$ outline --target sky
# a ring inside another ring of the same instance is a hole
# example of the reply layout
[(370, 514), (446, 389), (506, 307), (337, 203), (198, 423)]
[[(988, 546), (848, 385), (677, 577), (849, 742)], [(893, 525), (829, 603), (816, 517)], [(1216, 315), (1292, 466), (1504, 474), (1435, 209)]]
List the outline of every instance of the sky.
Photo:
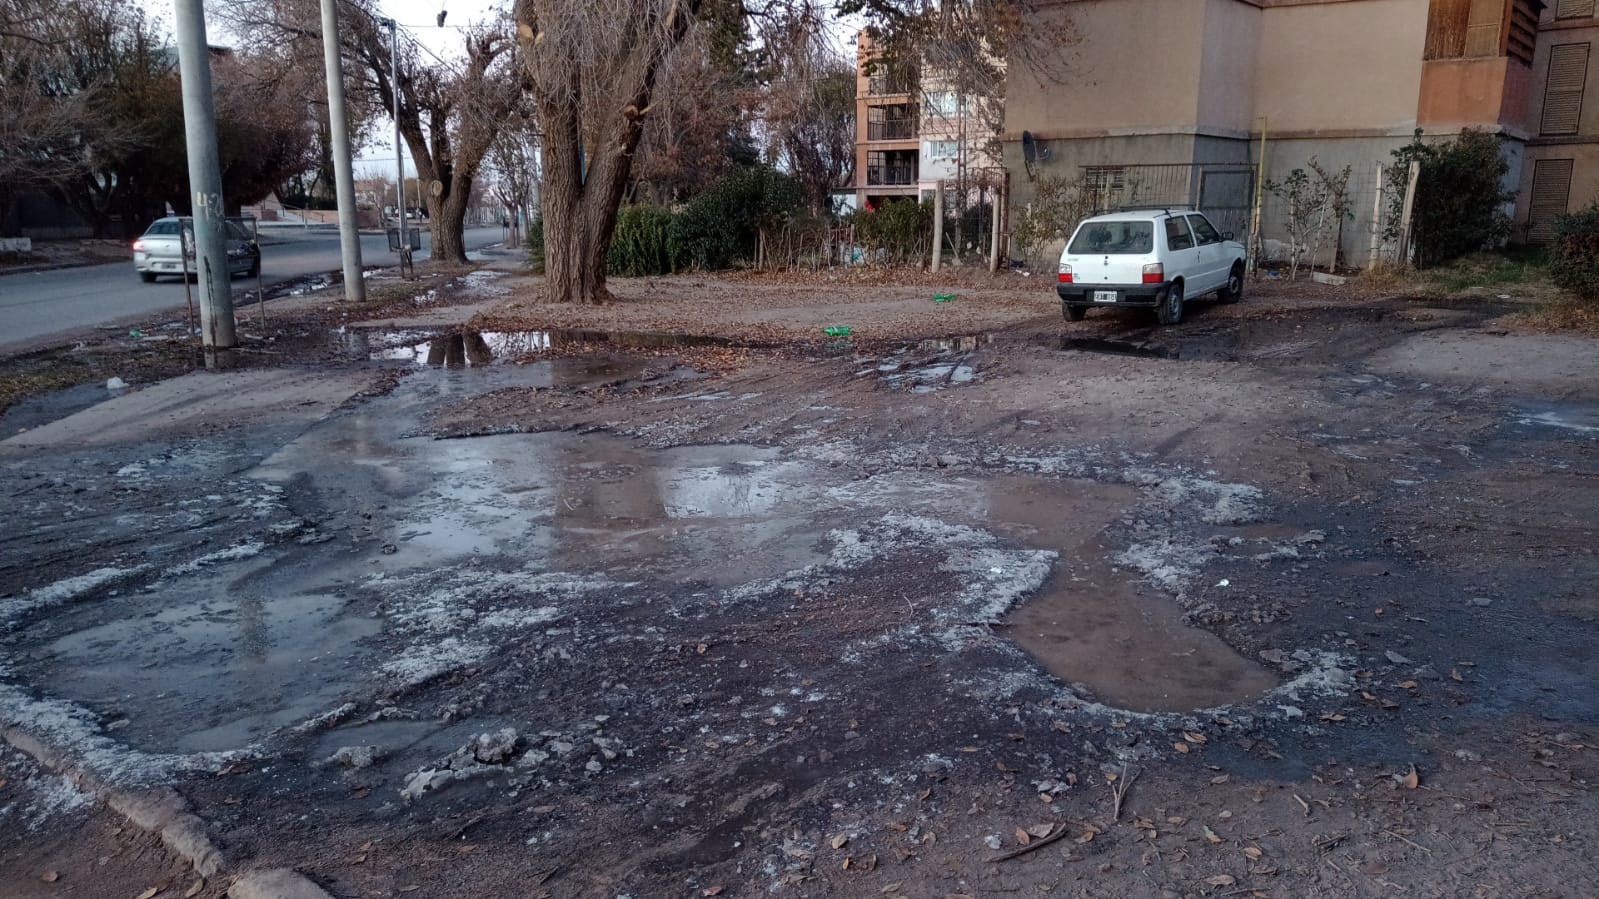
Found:
[[(472, 23), (492, 18), (502, 9), (508, 8), (509, 0), (380, 0), (379, 7), (401, 25), (402, 35), (408, 35), (423, 47), (424, 57), (430, 52), (443, 59), (452, 60), (460, 56), (461, 29)], [(368, 172), (392, 178), (394, 170), (393, 130), (392, 120), (386, 119), (379, 124), (373, 137), (356, 151), (353, 169), (358, 179)], [(141, 0), (140, 5), (170, 32), (173, 24), (173, 0)], [(220, 26), (215, 16), (207, 15), (207, 39), (213, 44), (224, 46), (234, 43), (232, 36)], [(441, 9), (448, 12), (444, 28), (437, 27), (437, 16)], [(416, 171), (407, 157), (407, 176), (413, 176)]]

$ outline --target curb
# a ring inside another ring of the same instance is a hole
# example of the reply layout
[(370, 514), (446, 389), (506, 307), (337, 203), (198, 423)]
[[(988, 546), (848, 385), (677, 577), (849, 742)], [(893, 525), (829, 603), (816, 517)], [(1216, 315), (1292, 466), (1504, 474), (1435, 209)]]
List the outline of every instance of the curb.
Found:
[[(67, 778), (79, 789), (95, 797), (134, 826), (159, 836), (166, 847), (187, 861), (202, 878), (210, 879), (227, 872), (227, 858), (209, 837), (204, 822), (190, 810), (188, 802), (171, 787), (126, 790), (109, 786), (102, 779), (26, 730), (13, 725), (0, 726), (0, 738), (46, 768)], [(303, 875), (289, 869), (275, 868), (243, 871), (230, 886), (227, 894), (234, 899), (334, 899)]]

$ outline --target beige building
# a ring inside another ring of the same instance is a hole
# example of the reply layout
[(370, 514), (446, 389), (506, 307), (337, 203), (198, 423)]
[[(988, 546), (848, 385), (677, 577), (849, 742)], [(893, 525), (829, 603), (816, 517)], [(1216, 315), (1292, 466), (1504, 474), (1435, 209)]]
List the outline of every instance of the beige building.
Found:
[(888, 66), (874, 62), (870, 38), (863, 32), (857, 36), (856, 207), (876, 206), (896, 198), (930, 199), (939, 182), (967, 185), (972, 192), (1001, 177), (1002, 161), (986, 148), (992, 137), (992, 117), (981, 98), (961, 92), (953, 81), (933, 66)]
[[(1030, 66), (1013, 59), (1007, 94), (1004, 151), (1015, 206), (1029, 202), (1032, 179), (1049, 174), (1083, 179), (1112, 195), (1144, 202), (1194, 203), (1242, 236), (1248, 229), (1253, 181), (1265, 131), (1265, 177), (1279, 177), (1315, 158), (1329, 170), (1352, 166), (1356, 218), (1342, 233), (1345, 259), (1362, 265), (1368, 254), (1378, 166), (1419, 129), (1429, 136), (1448, 136), (1472, 127), (1500, 134), (1511, 170), (1506, 187), (1519, 192), (1514, 221), (1519, 234), (1544, 234), (1554, 213), (1588, 202), (1599, 183), (1599, 100), (1583, 94), (1595, 22), (1595, 0), (1481, 0), (1061, 0), (1041, 10), (1041, 27), (1064, 27), (1077, 37), (1054, 59)], [(1031, 166), (1023, 156), (1023, 132), (1030, 132), (1040, 153)], [(1270, 206), (1261, 233), (1274, 237)]]

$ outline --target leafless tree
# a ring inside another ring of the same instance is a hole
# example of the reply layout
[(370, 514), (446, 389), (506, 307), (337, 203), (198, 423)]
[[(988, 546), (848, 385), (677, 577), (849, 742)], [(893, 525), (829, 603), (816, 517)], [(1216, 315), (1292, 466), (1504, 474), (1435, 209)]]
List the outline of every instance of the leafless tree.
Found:
[[(502, 20), (475, 24), (463, 31), (463, 59), (439, 59), (402, 34), (398, 84), (391, 74), (391, 40), (373, 0), (340, 0), (341, 43), (353, 96), (363, 99), (374, 118), (393, 108), (398, 94), (400, 131), (422, 184), (432, 232), (432, 259), (465, 262), (464, 226), (475, 183), (500, 126), (520, 98), (522, 83), (511, 63), (511, 42)], [(316, 0), (243, 0), (226, 6), (224, 14), (237, 29), (256, 40), (295, 41), (308, 45), (321, 40)]]
[(855, 160), (855, 125), (856, 65), (835, 47), (825, 26), (825, 10), (809, 2), (799, 8), (796, 16), (764, 20), (759, 36), (769, 71), (761, 92), (762, 122), (771, 155), (801, 184), (813, 213), (822, 214), (830, 212), (832, 192), (852, 179)]

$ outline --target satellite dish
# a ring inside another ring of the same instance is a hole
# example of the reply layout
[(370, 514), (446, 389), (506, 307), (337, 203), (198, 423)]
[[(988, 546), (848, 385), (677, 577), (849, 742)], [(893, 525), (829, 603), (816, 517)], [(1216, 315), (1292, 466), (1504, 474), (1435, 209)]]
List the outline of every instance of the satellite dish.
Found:
[(1035, 176), (1037, 163), (1039, 156), (1037, 142), (1031, 131), (1024, 130), (1021, 137), (1024, 165), (1029, 181)]

